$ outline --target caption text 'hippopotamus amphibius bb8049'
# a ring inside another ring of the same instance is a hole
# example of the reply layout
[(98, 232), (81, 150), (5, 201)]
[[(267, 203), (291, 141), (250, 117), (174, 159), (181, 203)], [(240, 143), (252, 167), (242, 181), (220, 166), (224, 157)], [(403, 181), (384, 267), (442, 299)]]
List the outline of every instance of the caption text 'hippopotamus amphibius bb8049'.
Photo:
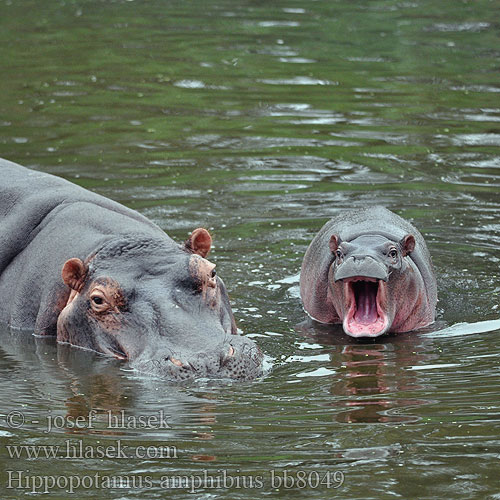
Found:
[(177, 381), (197, 377), (251, 379), (262, 374), (262, 352), (251, 339), (237, 335), (235, 323), (224, 284), (215, 272), (215, 265), (205, 259), (211, 247), (211, 235), (204, 229), (196, 229), (184, 245), (177, 244), (157, 226), (140, 214), (117, 203), (54, 176), (30, 170), (5, 160), (0, 160), (0, 318), (15, 328), (30, 329), (37, 335), (58, 335), (56, 340), (129, 361), (137, 370)]
[(300, 279), (300, 292), (305, 311), (315, 320), (324, 323), (342, 323), (345, 333), (353, 337), (377, 337), (387, 332), (406, 332), (427, 326), (434, 321), (437, 298), (437, 287), (429, 252), (422, 236), (412, 224), (383, 207), (372, 207), (364, 209), (345, 211), (325, 224), (310, 244), (303, 260)]

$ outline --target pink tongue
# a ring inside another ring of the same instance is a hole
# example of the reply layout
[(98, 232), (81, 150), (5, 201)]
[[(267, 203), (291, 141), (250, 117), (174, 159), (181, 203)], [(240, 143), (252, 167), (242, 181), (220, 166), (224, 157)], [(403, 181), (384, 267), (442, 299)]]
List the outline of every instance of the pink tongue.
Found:
[(358, 323), (365, 324), (370, 324), (375, 322), (378, 316), (376, 303), (377, 287), (374, 283), (362, 282), (358, 282), (354, 284), (356, 304), (356, 311), (353, 319)]

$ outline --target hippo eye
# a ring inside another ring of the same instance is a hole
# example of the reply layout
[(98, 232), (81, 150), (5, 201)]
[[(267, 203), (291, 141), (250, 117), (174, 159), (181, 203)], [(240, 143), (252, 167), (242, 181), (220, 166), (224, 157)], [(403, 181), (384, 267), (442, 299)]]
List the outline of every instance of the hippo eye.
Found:
[(217, 274), (215, 269), (214, 268), (211, 272), (211, 278), (215, 278), (216, 274)]
[(342, 259), (343, 255), (341, 251), (340, 250), (336, 250), (336, 257), (340, 260)]
[(393, 250), (390, 250), (388, 254), (389, 256), (389, 257), (393, 258), (393, 259), (397, 257), (398, 254), (396, 250), (395, 249), (391, 249)]
[(90, 297), (92, 309), (96, 312), (99, 313), (107, 311), (110, 307), (110, 305), (106, 300), (106, 298), (99, 294), (95, 294)]

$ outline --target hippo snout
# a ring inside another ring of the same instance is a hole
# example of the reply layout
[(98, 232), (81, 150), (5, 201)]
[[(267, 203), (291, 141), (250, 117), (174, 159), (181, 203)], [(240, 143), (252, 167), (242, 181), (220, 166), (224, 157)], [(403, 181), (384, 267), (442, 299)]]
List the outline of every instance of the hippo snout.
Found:
[(387, 282), (389, 278), (388, 267), (380, 263), (371, 256), (352, 256), (339, 265), (334, 272), (334, 278), (335, 282), (346, 279), (358, 277), (370, 278), (380, 280)]
[(139, 371), (144, 372), (174, 381), (181, 381), (196, 378), (227, 378), (241, 380), (250, 380), (262, 375), (263, 355), (259, 347), (250, 339), (238, 336), (232, 336), (228, 340), (212, 350), (196, 352), (185, 350), (168, 350), (162, 355), (143, 362), (139, 360), (131, 365)]

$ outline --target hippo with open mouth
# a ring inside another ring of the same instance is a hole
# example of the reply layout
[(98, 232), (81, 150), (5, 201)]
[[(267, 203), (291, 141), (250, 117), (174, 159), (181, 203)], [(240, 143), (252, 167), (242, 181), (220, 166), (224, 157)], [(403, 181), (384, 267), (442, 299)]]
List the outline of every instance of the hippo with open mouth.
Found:
[(300, 291), (304, 309), (311, 318), (322, 323), (342, 323), (345, 333), (353, 337), (377, 337), (387, 332), (406, 332), (429, 325), (434, 321), (437, 298), (437, 287), (430, 256), (423, 237), (412, 224), (383, 207), (372, 207), (364, 209), (348, 210), (327, 222), (312, 241), (303, 260), (300, 279)]
[(205, 259), (211, 248), (211, 236), (204, 228), (197, 228), (183, 245), (177, 244), (157, 226), (142, 215), (115, 202), (51, 175), (30, 170), (5, 160), (0, 161), (0, 318), (14, 328), (29, 329), (36, 335), (56, 335), (58, 341), (128, 361), (137, 370), (173, 380), (182, 380), (197, 377), (251, 379), (261, 375), (263, 355), (252, 339), (236, 335), (237, 330), (224, 283), (216, 273), (214, 264)]

